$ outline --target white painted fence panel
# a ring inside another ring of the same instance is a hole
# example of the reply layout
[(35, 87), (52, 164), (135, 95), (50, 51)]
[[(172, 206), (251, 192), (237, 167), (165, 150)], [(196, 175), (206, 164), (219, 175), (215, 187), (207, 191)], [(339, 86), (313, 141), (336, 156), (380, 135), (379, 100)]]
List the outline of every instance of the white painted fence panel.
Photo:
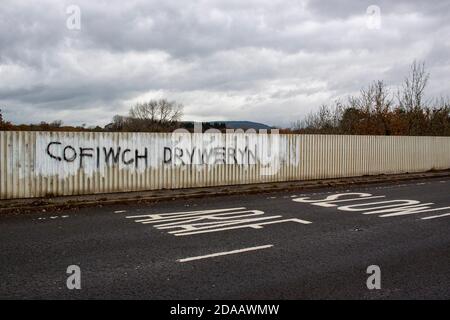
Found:
[(450, 137), (343, 136), (333, 135), (289, 135), (244, 133), (226, 134), (121, 133), (17, 132), (0, 132), (0, 199), (6, 199), (72, 195), (213, 186), (317, 179), (412, 172), (420, 172), (450, 168)]

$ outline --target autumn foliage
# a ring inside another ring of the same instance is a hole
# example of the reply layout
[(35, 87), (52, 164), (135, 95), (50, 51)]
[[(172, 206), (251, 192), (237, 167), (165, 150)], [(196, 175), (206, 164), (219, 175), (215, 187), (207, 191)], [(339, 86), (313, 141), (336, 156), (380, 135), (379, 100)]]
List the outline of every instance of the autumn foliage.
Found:
[(321, 106), (317, 112), (309, 114), (304, 120), (294, 123), (291, 132), (298, 133), (323, 134), (377, 135), (400, 135), (423, 136), (450, 136), (450, 101), (443, 98), (425, 101), (425, 91), (429, 76), (423, 63), (414, 62), (411, 66), (410, 74), (406, 77), (402, 86), (396, 92), (392, 92), (383, 81), (376, 81), (360, 91), (360, 95), (350, 97), (346, 103), (336, 102), (333, 107)]

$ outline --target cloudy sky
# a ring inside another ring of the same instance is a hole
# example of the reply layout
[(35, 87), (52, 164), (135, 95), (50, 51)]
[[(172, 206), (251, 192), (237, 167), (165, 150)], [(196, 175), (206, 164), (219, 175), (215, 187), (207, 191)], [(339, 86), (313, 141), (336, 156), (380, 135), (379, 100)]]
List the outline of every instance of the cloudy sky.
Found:
[[(373, 80), (381, 79), (394, 88), (401, 83), (413, 59), (425, 61), (431, 76), (428, 92), (430, 96), (450, 96), (450, 4), (448, 0), (424, 1), (384, 1), (230, 0), (178, 1), (122, 0), (39, 0), (0, 0), (0, 105), (9, 121), (25, 123), (62, 119), (65, 124), (106, 125), (114, 114), (126, 114), (129, 107), (138, 101), (163, 97), (183, 103), (185, 107), (185, 120), (252, 120), (274, 125), (288, 125), (322, 104), (345, 98)], [(79, 29), (73, 5), (77, 6), (81, 13)], [(380, 10), (380, 20), (376, 10), (366, 9), (375, 4)]]

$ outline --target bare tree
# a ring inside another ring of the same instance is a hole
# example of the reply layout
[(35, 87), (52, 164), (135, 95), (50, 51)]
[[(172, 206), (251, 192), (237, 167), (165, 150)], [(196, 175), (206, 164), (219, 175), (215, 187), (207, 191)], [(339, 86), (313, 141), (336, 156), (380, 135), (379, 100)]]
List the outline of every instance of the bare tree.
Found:
[(425, 63), (414, 61), (410, 68), (410, 74), (405, 79), (401, 89), (398, 95), (400, 109), (407, 111), (407, 133), (410, 135), (420, 135), (428, 131), (426, 118), (428, 117), (424, 100), (425, 89), (429, 79), (429, 74), (425, 70)]
[(145, 102), (138, 103), (130, 109), (128, 117), (118, 115), (114, 116), (113, 121), (108, 127), (107, 129), (114, 131), (150, 132), (148, 131), (161, 132), (166, 132), (174, 130), (181, 119), (183, 112), (183, 105), (173, 101), (169, 101), (165, 99), (161, 99), (159, 100), (152, 100)]
[(51, 127), (58, 128), (62, 127), (63, 123), (63, 121), (61, 120), (56, 120), (51, 123), (50, 124)]
[(159, 100), (153, 100), (143, 103), (139, 103), (130, 109), (130, 118), (142, 120), (147, 120), (152, 122), (165, 123), (171, 123), (179, 121), (181, 119), (183, 112), (183, 105), (179, 104), (174, 101), (169, 101), (165, 99), (161, 99)]
[(390, 110), (393, 102), (393, 98), (389, 90), (383, 81), (378, 80), (373, 82), (367, 87), (360, 90), (360, 96), (353, 96), (349, 98), (349, 105), (353, 108), (358, 109), (367, 113), (376, 114), (385, 113)]
[(130, 117), (136, 119), (147, 120), (156, 121), (157, 117), (158, 110), (158, 104), (156, 100), (150, 100), (152, 101), (142, 103), (138, 103), (133, 107), (130, 109), (129, 113)]
[(3, 117), (2, 111), (0, 108), (0, 130), (5, 130), (12, 124), (10, 123), (5, 121)]
[(114, 131), (122, 131), (125, 129), (127, 122), (128, 118), (123, 116), (117, 115), (115, 115), (111, 124), (107, 126), (107, 129)]
[(334, 109), (330, 108), (326, 105), (322, 105), (317, 112), (312, 112), (307, 115), (304, 120), (300, 120), (293, 123), (291, 126), (294, 131), (299, 131), (307, 133), (338, 133), (340, 120), (341, 120), (343, 108), (340, 102), (336, 100)]
[(430, 75), (425, 70), (425, 62), (420, 62), (414, 61), (410, 68), (410, 74), (405, 79), (401, 90), (398, 95), (399, 97), (399, 103), (401, 107), (408, 111), (422, 109), (425, 89), (427, 85)]

